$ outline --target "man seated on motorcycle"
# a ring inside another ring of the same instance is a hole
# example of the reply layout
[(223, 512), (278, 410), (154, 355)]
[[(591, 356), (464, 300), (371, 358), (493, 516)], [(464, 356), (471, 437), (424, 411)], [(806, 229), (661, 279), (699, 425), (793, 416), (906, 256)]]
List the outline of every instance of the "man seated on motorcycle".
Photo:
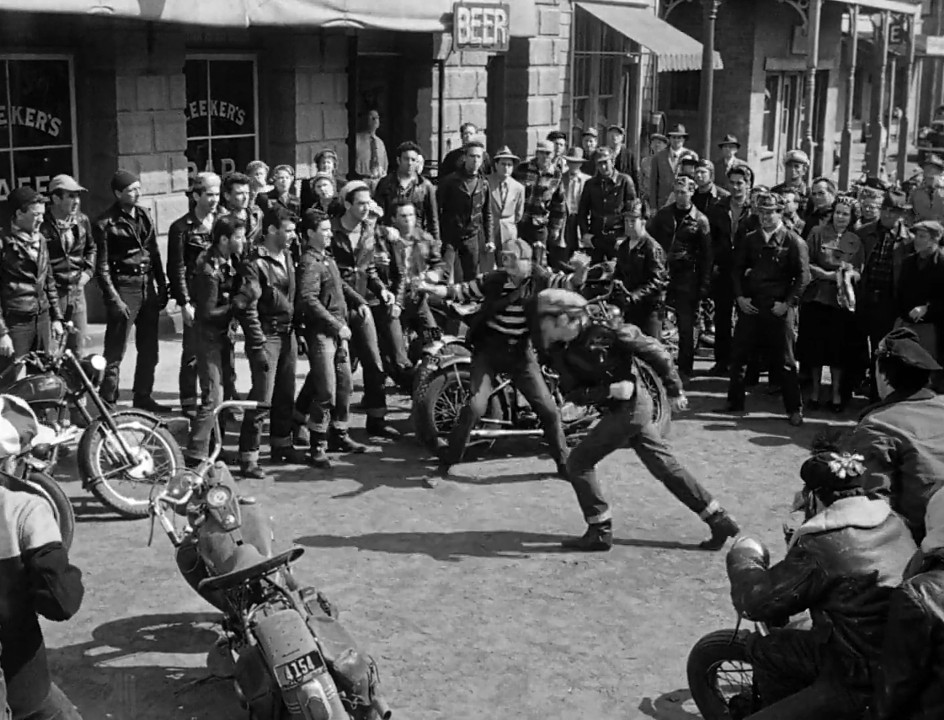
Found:
[(647, 231), (641, 200), (633, 200), (623, 210), (623, 226), (625, 230), (625, 238), (618, 239), (617, 244), (614, 279), (620, 282), (625, 292), (619, 294), (617, 301), (623, 311), (624, 320), (640, 328), (645, 334), (657, 339), (661, 338), (663, 310), (668, 279), (665, 252), (662, 247)]
[[(6, 682), (6, 703), (0, 693), (0, 717), (15, 720), (81, 720), (78, 711), (51, 679), (38, 614), (52, 621), (67, 621), (79, 610), (84, 593), (80, 570), (70, 564), (68, 552), (63, 543), (59, 527), (48, 501), (30, 493), (11, 490), (0, 484), (0, 648), (0, 691)], [(6, 429), (14, 431), (16, 426), (7, 419), (6, 399), (0, 399)], [(17, 444), (17, 438), (7, 438), (5, 432), (1, 443), (4, 448)], [(29, 443), (33, 435), (27, 438), (21, 436), (19, 444)], [(7, 704), (12, 715), (4, 714)]]
[(880, 342), (876, 352), (876, 379), (880, 402), (866, 408), (846, 446), (848, 450), (863, 455), (866, 468), (865, 483), (868, 490), (888, 496), (893, 509), (905, 519), (917, 543), (924, 538), (924, 519), (928, 498), (944, 484), (944, 397), (936, 395), (928, 386), (931, 372), (942, 368), (922, 346), (916, 333), (909, 328), (898, 328), (887, 334)]
[(792, 534), (785, 559), (770, 567), (769, 551), (757, 539), (739, 538), (727, 555), (727, 568), (735, 610), (750, 620), (781, 624), (791, 616), (809, 610), (813, 629), (772, 629), (769, 635), (752, 634), (747, 644), (747, 657), (753, 667), (755, 687), (762, 709), (749, 716), (750, 720), (860, 720), (871, 697), (872, 670), (880, 655), (889, 600), (916, 548), (906, 525), (885, 500), (867, 494), (862, 456), (823, 450), (806, 461), (799, 472), (804, 484), (794, 509), (804, 511), (806, 521)]
[(438, 473), (425, 479), (427, 486), (435, 488), (440, 477), (446, 477), (451, 467), (461, 461), (473, 429), (485, 413), (499, 373), (509, 375), (540, 420), (559, 475), (566, 477), (567, 448), (559, 409), (544, 379), (530, 337), (525, 305), (542, 290), (550, 286), (581, 286), (586, 276), (587, 257), (577, 254), (570, 261), (577, 269), (573, 274), (551, 273), (545, 268), (532, 263), (532, 247), (521, 239), (506, 242), (501, 253), (503, 269), (481, 275), (470, 281), (446, 286), (432, 284), (422, 279), (415, 283), (416, 290), (460, 302), (481, 302), (482, 306), (471, 323), (467, 338), (473, 346), (470, 375), (470, 399), (460, 412), (447, 444), (441, 449)]
[(632, 448), (646, 467), (671, 493), (709, 525), (712, 536), (698, 547), (716, 551), (739, 532), (736, 522), (674, 457), (653, 421), (653, 400), (644, 388), (637, 389), (636, 357), (646, 361), (658, 373), (677, 409), (686, 409), (687, 403), (679, 376), (666, 349), (634, 325), (596, 320), (590, 316), (587, 300), (577, 293), (554, 289), (541, 292), (537, 297), (535, 343), (546, 352), (550, 365), (560, 374), (560, 386), (567, 400), (580, 404), (593, 404), (605, 411), (602, 419), (570, 454), (567, 464), (567, 476), (573, 486), (588, 526), (584, 536), (563, 541), (563, 547), (584, 551), (608, 551), (612, 545), (612, 514), (595, 471), (596, 465), (610, 454), (624, 447)]
[(875, 690), (869, 720), (935, 720), (944, 717), (944, 668), (938, 660), (944, 650), (944, 541), (944, 491), (937, 490), (928, 502), (925, 523), (927, 533), (902, 585), (893, 590), (885, 630), (885, 638), (880, 665), (875, 680)]

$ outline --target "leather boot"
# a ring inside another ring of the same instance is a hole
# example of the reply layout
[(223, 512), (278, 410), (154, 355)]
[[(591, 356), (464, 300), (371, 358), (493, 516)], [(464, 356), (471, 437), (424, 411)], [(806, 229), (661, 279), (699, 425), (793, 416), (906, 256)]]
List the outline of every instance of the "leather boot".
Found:
[(299, 425), (294, 427), (293, 428), (293, 445), (305, 446), (310, 444), (311, 440), (311, 435), (309, 429), (304, 425)]
[(331, 462), (327, 455), (327, 449), (328, 443), (325, 433), (310, 431), (310, 448), (307, 460), (309, 465), (321, 469), (329, 469), (332, 467)]
[(564, 540), (561, 544), (563, 548), (585, 552), (596, 552), (609, 551), (612, 546), (612, 521), (609, 520), (599, 523), (590, 524), (583, 536), (576, 538), (569, 538)]
[(306, 460), (304, 453), (293, 446), (289, 445), (271, 449), (271, 462), (279, 464), (304, 464)]
[(240, 468), (240, 473), (244, 478), (258, 479), (262, 479), (266, 477), (266, 474), (257, 461), (252, 461), (248, 462), (242, 462)]
[(712, 551), (717, 551), (723, 548), (728, 538), (732, 538), (738, 535), (741, 530), (735, 520), (722, 508), (708, 517), (706, 521), (711, 531), (711, 537), (698, 545), (700, 549)]
[(360, 454), (366, 452), (367, 446), (351, 439), (346, 430), (335, 430), (333, 429), (329, 431), (327, 443), (327, 448), (328, 452), (335, 452), (349, 454)]

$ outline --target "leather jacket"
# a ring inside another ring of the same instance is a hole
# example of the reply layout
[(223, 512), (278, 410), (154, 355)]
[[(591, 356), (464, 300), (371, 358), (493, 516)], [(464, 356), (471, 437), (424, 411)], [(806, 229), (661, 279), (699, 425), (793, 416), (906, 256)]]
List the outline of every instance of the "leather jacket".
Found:
[(712, 242), (710, 228), (707, 217), (693, 206), (678, 221), (675, 206), (671, 205), (660, 210), (650, 219), (646, 229), (660, 244), (665, 251), (670, 285), (678, 285), (703, 297), (708, 296), (712, 269)]
[(490, 190), (487, 178), (481, 174), (471, 176), (463, 170), (447, 176), (441, 180), (437, 190), (437, 200), (440, 211), (440, 239), (444, 245), (455, 245), (465, 240), (484, 236), (486, 244), (495, 242), (493, 224), (491, 218)]
[(16, 321), (16, 315), (23, 319), (36, 316), (48, 311), (52, 321), (61, 320), (57, 289), (51, 266), (46, 240), (40, 233), (32, 234), (10, 227), (0, 237), (0, 335), (7, 334), (9, 324)]
[(192, 210), (171, 224), (168, 234), (168, 252), (166, 273), (171, 297), (181, 306), (191, 303), (191, 287), (197, 260), (200, 256), (211, 245), (211, 231), (197, 218)]
[(380, 222), (386, 225), (393, 225), (398, 201), (402, 198), (408, 200), (413, 203), (416, 213), (417, 227), (429, 233), (436, 238), (440, 237), (439, 222), (439, 215), (435, 188), (430, 181), (421, 176), (412, 181), (407, 186), (401, 187), (398, 173), (391, 173), (380, 180), (374, 193), (374, 199), (383, 210), (384, 214)]
[(233, 319), (232, 293), (236, 285), (236, 270), (231, 261), (224, 257), (212, 246), (196, 260), (193, 274), (194, 280), (191, 301), (194, 306), (196, 326), (210, 334), (228, 333)]
[[(383, 256), (386, 252), (384, 243), (378, 236), (378, 229), (376, 224), (370, 221), (361, 222), (350, 234), (344, 227), (342, 218), (337, 218), (332, 221), (333, 236), (331, 250), (342, 278), (359, 294), (369, 301), (373, 298), (378, 298), (386, 286), (379, 274), (375, 260), (377, 254)], [(354, 234), (358, 235), (356, 246), (350, 237)], [(381, 256), (381, 261), (387, 260)]]
[(884, 500), (859, 496), (840, 499), (807, 521), (795, 532), (784, 560), (768, 568), (768, 560), (748, 545), (737, 545), (728, 553), (727, 566), (733, 603), (738, 612), (752, 620), (777, 621), (808, 610), (812, 619), (812, 631), (833, 661), (829, 666), (845, 668), (848, 677), (838, 679), (857, 685), (870, 682), (872, 670), (880, 655), (888, 606), (893, 588), (899, 585), (916, 546), (905, 524)]
[(66, 290), (77, 286), (81, 275), (85, 274), (88, 281), (94, 276), (97, 253), (90, 220), (84, 213), (78, 213), (74, 216), (72, 224), (72, 244), (68, 252), (65, 252), (62, 243), (60, 226), (48, 211), (42, 223), (40, 231), (46, 239), (52, 271), (61, 295)]
[(114, 304), (121, 300), (114, 283), (122, 277), (154, 277), (160, 294), (166, 290), (166, 278), (162, 264), (153, 221), (145, 208), (137, 205), (134, 217), (121, 209), (120, 204), (116, 203), (95, 221), (93, 229), (97, 250), (97, 273), (105, 301)]
[(921, 559), (918, 573), (909, 578), (893, 591), (887, 620), (881, 665), (875, 679), (875, 690), (870, 720), (938, 720), (944, 716), (944, 616), (944, 549), (937, 549)]
[(298, 267), (296, 308), (298, 316), (308, 331), (331, 336), (337, 336), (341, 329), (348, 324), (349, 309), (356, 309), (366, 304), (366, 300), (358, 294), (342, 279), (335, 260), (329, 255), (308, 247), (303, 253)]
[(615, 262), (614, 280), (620, 280), (628, 292), (623, 310), (633, 307), (642, 307), (653, 310), (663, 307), (668, 280), (665, 255), (661, 246), (649, 235), (645, 234), (637, 245), (631, 247), (629, 238), (622, 241), (618, 247)]
[(283, 255), (284, 262), (271, 254), (264, 245), (258, 245), (251, 250), (239, 269), (238, 285), (234, 302), (237, 318), (243, 327), (247, 349), (254, 350), (263, 347), (267, 335), (284, 334), (293, 329), (295, 320), (294, 303), (296, 292), (295, 271), (290, 252), (286, 249)]
[(403, 306), (408, 290), (409, 281), (427, 271), (444, 269), (442, 258), (441, 243), (431, 234), (416, 227), (410, 236), (393, 239), (388, 236), (385, 240), (386, 251), (389, 255), (388, 273), (389, 279), (385, 276), (383, 268), (378, 263), (378, 268), (381, 278), (395, 296), (399, 304)]

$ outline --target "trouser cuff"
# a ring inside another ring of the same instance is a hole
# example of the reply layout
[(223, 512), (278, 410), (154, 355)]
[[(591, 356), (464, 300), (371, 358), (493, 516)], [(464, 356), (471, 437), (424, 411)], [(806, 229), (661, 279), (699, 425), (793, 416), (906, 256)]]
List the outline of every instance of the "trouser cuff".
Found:
[(611, 511), (608, 509), (595, 515), (585, 517), (585, 521), (590, 525), (594, 525), (613, 520)]
[(328, 426), (327, 423), (320, 423), (314, 422), (309, 420), (306, 424), (307, 429), (313, 433), (326, 434)]
[(708, 503), (705, 509), (698, 513), (700, 519), (706, 520), (712, 515), (723, 510), (720, 505), (717, 501), (713, 500)]
[(376, 408), (374, 409), (366, 409), (365, 411), (367, 418), (384, 419), (387, 411), (386, 408)]
[(240, 462), (244, 464), (254, 463), (258, 463), (260, 455), (259, 450), (254, 450), (252, 451), (240, 451), (239, 456)]
[(270, 447), (274, 449), (279, 448), (292, 447), (292, 439), (290, 435), (285, 437), (270, 437)]

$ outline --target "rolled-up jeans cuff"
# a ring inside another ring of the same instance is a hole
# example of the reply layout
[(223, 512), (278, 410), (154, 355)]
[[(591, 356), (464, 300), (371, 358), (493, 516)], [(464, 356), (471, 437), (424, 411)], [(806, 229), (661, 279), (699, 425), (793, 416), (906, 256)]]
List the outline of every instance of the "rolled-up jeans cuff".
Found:
[(591, 525), (598, 524), (612, 520), (612, 513), (610, 509), (606, 510), (593, 516), (584, 517), (586, 522)]
[(720, 504), (715, 500), (711, 500), (704, 510), (698, 513), (700, 519), (706, 520), (712, 515), (722, 510)]

